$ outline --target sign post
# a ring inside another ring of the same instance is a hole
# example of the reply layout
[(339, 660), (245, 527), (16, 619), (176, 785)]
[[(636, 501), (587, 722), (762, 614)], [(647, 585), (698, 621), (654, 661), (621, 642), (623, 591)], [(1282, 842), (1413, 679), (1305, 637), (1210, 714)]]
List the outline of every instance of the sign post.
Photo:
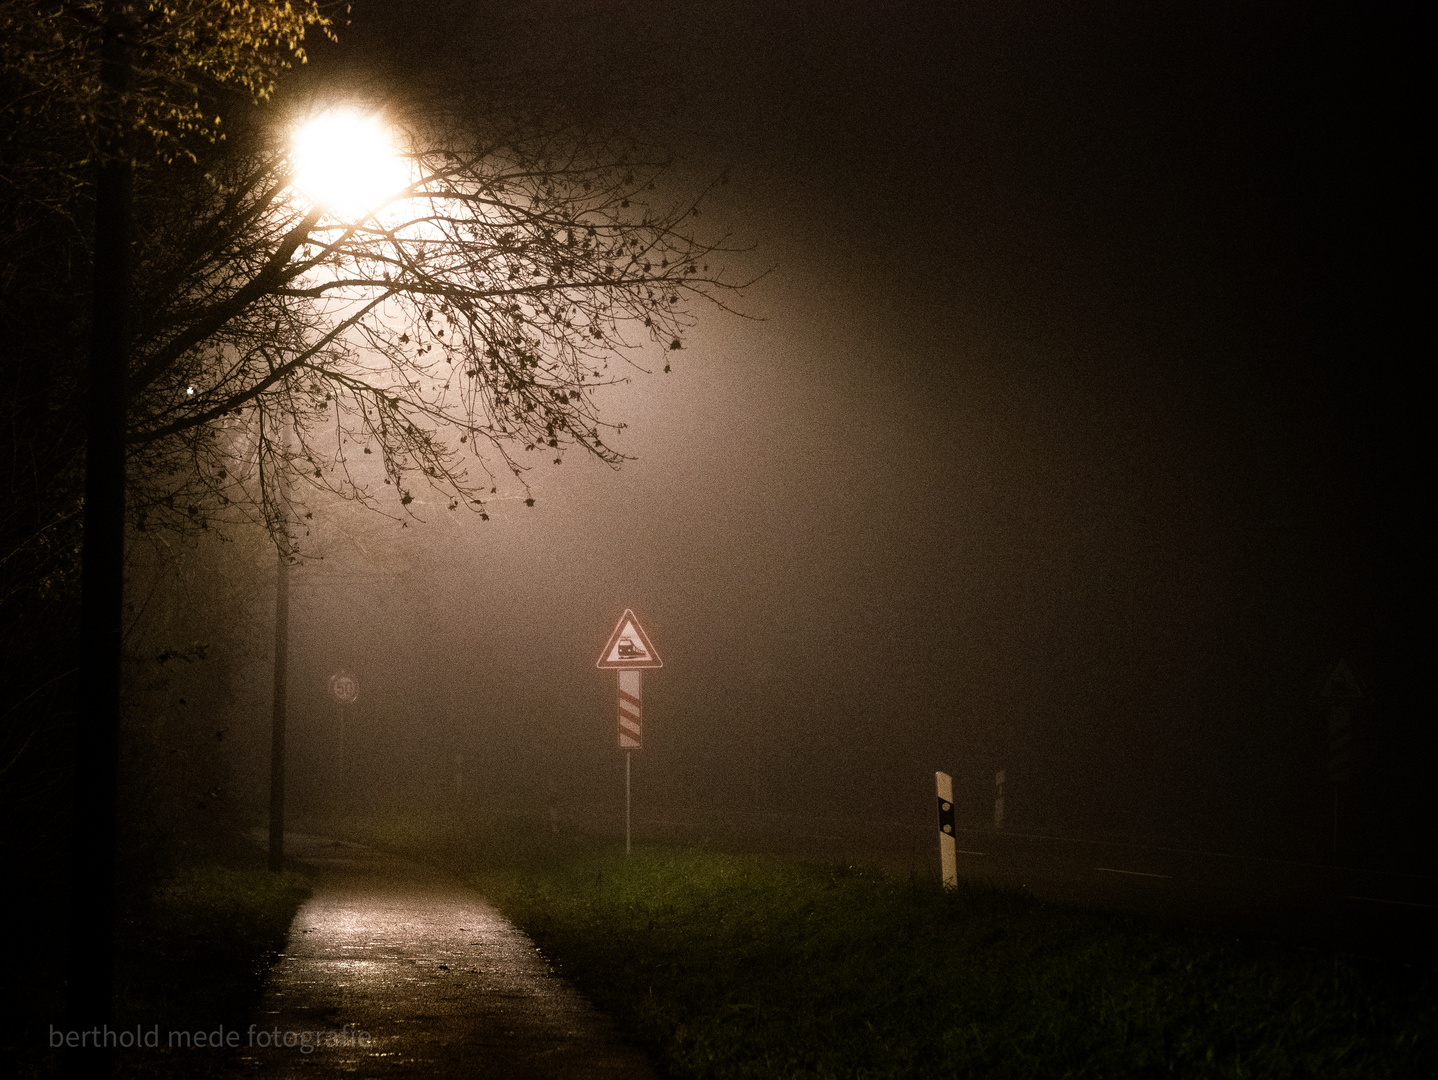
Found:
[(599, 669), (616, 669), (618, 679), (618, 746), (625, 751), (625, 820), (626, 854), (631, 853), (631, 753), (642, 748), (642, 707), (641, 670), (662, 668), (663, 663), (631, 609), (626, 609), (606, 644), (596, 665)]
[(349, 791), (347, 779), (346, 713), (345, 706), (356, 701), (359, 695), (359, 686), (357, 678), (350, 672), (342, 669), (333, 674), (329, 681), (329, 689), (337, 704), (339, 759), (340, 810), (347, 813), (349, 807)]

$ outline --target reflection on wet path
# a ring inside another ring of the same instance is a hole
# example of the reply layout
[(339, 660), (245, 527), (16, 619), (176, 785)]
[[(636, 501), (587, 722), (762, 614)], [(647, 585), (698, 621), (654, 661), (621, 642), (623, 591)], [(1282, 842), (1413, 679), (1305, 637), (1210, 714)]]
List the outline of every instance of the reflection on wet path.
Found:
[(284, 955), (274, 968), (252, 1028), (244, 1034), (236, 1076), (405, 1076), (433, 1078), (651, 1078), (655, 1075), (643, 1057), (620, 1041), (608, 1021), (553, 972), (530, 940), (474, 892), (436, 870), (362, 846), (317, 837), (287, 836), (287, 852), (303, 863), (316, 888), (313, 896), (297, 913)]

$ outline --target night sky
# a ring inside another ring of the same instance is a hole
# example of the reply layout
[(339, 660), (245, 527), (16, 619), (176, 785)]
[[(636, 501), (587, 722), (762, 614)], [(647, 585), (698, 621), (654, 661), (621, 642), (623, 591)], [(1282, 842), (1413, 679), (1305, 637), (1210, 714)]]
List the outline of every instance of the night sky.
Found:
[(646, 746), (635, 765), (646, 812), (683, 821), (755, 809), (927, 823), (934, 769), (954, 773), (961, 821), (984, 821), (1002, 768), (1013, 826), (1302, 852), (1319, 843), (1326, 819), (1326, 722), (1315, 692), (1341, 655), (1365, 680), (1363, 794), (1370, 835), (1422, 836), (1430, 811), (1418, 785), (1431, 749), (1416, 556), (1426, 439), (1415, 379), (1419, 277), (1407, 274), (1417, 245), (1416, 37), (1401, 17), (1323, 5), (892, 3), (360, 3), (339, 50), (320, 50), (311, 79), (373, 65), (446, 65), (506, 94), (540, 86), (597, 123), (634, 123), (681, 152), (675, 190), (724, 177), (700, 220), (751, 248), (732, 260), (736, 279), (768, 271), (738, 302), (748, 319), (707, 312), (669, 374), (640, 375), (607, 400), (631, 462), (618, 472), (574, 458), (530, 473), (536, 506), (502, 500), (488, 523), (419, 505), (428, 522), (385, 538), (369, 561), (339, 543), (323, 566), (297, 571), (292, 681), (297, 799), (321, 767), (329, 671), (347, 665), (366, 687), (356, 727), (373, 791), (439, 786), (454, 752), (465, 753), (472, 782), (508, 806), (609, 807), (622, 789), (622, 759), (614, 747), (613, 678), (592, 665), (621, 610), (635, 609), (667, 665), (645, 678)]

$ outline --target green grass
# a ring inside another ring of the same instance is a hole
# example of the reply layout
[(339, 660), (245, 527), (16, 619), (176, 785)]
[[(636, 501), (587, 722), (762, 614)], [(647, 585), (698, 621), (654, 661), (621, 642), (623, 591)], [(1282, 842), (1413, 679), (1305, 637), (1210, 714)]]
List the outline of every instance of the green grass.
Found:
[(302, 877), (290, 871), (276, 876), (260, 866), (204, 865), (180, 869), (172, 879), (159, 883), (144, 906), (126, 921), (118, 968), (116, 1017), (120, 1023), (153, 1023), (192, 1030), (218, 1021), (234, 1025), (247, 1018), (274, 955), (283, 949), (290, 921), (310, 890)]
[(632, 1031), (677, 1078), (1124, 1077), (1405, 1077), (1438, 1075), (1438, 981), (1430, 974), (1367, 965), (1276, 945), (1247, 943), (1162, 923), (1043, 904), (1024, 895), (972, 887), (954, 891), (848, 868), (821, 868), (697, 849), (644, 847), (631, 856), (590, 847), (503, 856), (491, 851), (472, 881), (536, 940), (564, 974)]
[[(212, 1031), (221, 1023), (228, 1029), (247, 1026), (274, 957), (283, 948), (290, 921), (310, 890), (304, 880), (294, 873), (270, 874), (260, 858), (245, 852), (214, 862), (180, 868), (128, 900), (119, 924), (114, 1028), (160, 1028), (162, 1042), (169, 1031)], [(58, 920), (25, 928), (52, 944), (27, 951), (7, 973), (7, 1006), (4, 1045), (7, 1074), (22, 1077), (59, 1076), (61, 1055), (47, 1046), (49, 1025), (65, 1028), (63, 995), (64, 925)], [(229, 1061), (222, 1050), (156, 1051), (118, 1050), (115, 1063), (120, 1077), (172, 1076), (189, 1078), (217, 1075)]]

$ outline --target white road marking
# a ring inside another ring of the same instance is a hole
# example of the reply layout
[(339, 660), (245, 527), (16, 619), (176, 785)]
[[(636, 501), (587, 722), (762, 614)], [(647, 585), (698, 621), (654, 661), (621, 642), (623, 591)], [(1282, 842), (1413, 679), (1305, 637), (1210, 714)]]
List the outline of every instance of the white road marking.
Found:
[(1171, 879), (1171, 875), (1167, 875), (1150, 873), (1119, 869), (1103, 867), (1095, 867), (1096, 871), (1115, 873), (1133, 876), (1139, 876), (1163, 879)]
[(1438, 910), (1438, 905), (1378, 898), (1358, 896), (1342, 896), (1343, 899), (1362, 901), (1402, 906), (1416, 907), (1433, 910)]

